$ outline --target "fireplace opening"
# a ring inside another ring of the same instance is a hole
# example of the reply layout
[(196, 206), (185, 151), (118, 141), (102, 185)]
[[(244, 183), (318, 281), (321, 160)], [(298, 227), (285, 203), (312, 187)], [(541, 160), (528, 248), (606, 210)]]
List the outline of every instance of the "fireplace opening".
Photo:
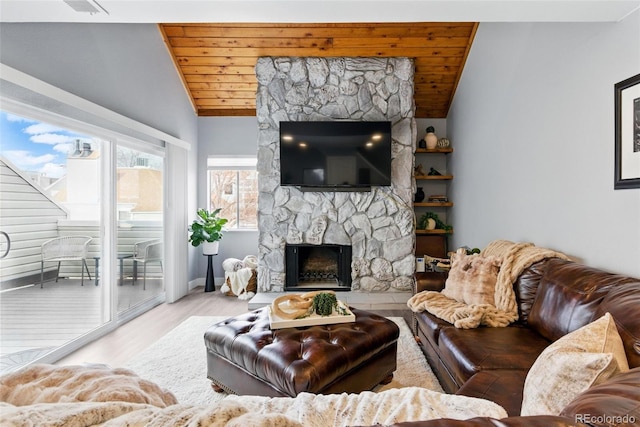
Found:
[(341, 245), (285, 245), (285, 263), (286, 269), (285, 290), (322, 290), (349, 291), (351, 287), (351, 246)]

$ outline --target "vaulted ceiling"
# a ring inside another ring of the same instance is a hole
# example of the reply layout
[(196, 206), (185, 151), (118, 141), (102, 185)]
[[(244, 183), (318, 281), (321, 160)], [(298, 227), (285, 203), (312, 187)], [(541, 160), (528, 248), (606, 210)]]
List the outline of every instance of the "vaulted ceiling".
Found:
[(619, 22), (640, 8), (640, 0), (377, 0), (373, 1), (353, 0), (328, 1), (324, 0), (166, 0), (83, 0), (71, 2), (59, 0), (0, 0), (2, 4), (1, 22), (159, 23), (183, 81), (198, 115), (254, 115), (256, 85), (253, 68), (258, 56), (409, 56), (416, 60), (416, 95), (417, 117), (445, 117), (477, 28), (476, 22)]
[(255, 24), (160, 24), (160, 28), (196, 112), (200, 116), (255, 116), (257, 83), (254, 68), (259, 56), (314, 57), (409, 57), (415, 60), (415, 90), (416, 118), (445, 118), (477, 29), (477, 22), (443, 22), (431, 23), (414, 23)]

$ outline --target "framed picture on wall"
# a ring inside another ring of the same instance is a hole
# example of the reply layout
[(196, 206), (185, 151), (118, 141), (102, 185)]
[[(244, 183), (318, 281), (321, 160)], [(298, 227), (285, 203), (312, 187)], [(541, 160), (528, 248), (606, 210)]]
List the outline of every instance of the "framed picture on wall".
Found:
[(616, 84), (614, 89), (615, 107), (615, 174), (614, 189), (640, 188), (640, 73)]

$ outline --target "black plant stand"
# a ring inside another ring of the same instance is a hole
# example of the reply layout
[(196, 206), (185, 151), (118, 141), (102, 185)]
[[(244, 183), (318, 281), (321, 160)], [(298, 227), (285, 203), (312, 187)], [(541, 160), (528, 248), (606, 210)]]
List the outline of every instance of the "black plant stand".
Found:
[(207, 270), (205, 287), (204, 292), (210, 292), (215, 291), (214, 275), (213, 270), (213, 256), (215, 256), (218, 254), (208, 254), (210, 255), (205, 254), (208, 258), (208, 265)]

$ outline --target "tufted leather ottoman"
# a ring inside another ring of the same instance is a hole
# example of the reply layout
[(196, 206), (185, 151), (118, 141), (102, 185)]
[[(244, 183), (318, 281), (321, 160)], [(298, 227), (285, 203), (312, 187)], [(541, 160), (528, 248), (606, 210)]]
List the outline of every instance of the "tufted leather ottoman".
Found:
[(204, 339), (207, 352), (207, 375), (215, 389), (241, 395), (294, 396), (302, 392), (321, 394), (343, 393), (357, 393), (391, 381), (396, 365), (397, 340), (399, 335), (399, 329), (395, 323), (383, 317), (361, 310), (350, 308), (356, 317), (356, 322), (350, 323), (270, 330), (267, 306), (257, 310), (228, 319), (213, 325), (205, 332)]

